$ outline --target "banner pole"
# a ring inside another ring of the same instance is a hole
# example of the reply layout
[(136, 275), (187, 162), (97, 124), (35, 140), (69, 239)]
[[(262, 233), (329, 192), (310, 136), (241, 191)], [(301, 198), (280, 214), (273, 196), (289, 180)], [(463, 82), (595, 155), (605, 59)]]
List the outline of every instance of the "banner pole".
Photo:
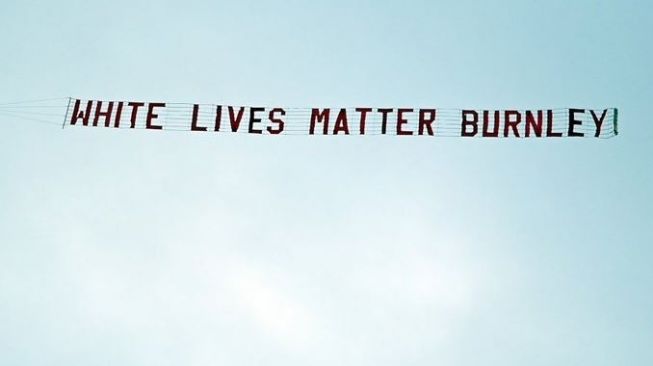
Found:
[(67, 117), (69, 113), (69, 110), (72, 98), (70, 97), (68, 97), (68, 101), (66, 111), (62, 125), (62, 129), (64, 129), (67, 121)]

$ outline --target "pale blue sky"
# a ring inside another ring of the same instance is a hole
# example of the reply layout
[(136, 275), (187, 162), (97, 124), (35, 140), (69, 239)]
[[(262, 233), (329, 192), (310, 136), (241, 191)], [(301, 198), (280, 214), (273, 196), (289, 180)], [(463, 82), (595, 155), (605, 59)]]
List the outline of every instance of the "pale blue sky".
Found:
[(0, 102), (35, 98), (77, 96), (90, 98), (270, 105), (371, 105), (497, 108), (619, 106), (621, 135), (610, 140), (508, 141), (380, 137), (343, 138), (224, 135), (93, 129), (66, 129), (0, 116), (0, 364), (13, 365), (553, 365), (644, 365), (653, 363), (653, 169), (653, 129), (647, 109), (653, 97), (652, 44), (653, 6), (644, 1), (389, 2), (385, 1), (237, 2), (8, 2), (0, 5)]

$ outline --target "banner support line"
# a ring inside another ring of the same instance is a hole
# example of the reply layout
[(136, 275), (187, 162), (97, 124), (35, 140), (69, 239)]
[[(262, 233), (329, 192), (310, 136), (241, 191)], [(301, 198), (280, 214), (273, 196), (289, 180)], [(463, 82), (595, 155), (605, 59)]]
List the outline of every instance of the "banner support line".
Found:
[(68, 101), (66, 111), (62, 125), (62, 129), (64, 129), (67, 121), (67, 117), (69, 113), (69, 110), (72, 98), (70, 97), (68, 97)]

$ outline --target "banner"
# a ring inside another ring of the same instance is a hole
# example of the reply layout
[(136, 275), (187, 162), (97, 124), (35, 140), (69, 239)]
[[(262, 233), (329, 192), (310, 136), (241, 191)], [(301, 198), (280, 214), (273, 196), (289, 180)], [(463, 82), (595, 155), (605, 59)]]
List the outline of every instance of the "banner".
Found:
[[(480, 138), (561, 138), (565, 137), (608, 138), (618, 135), (618, 110), (614, 108), (466, 109), (453, 109), (430, 107), (310, 107), (302, 108), (229, 105), (225, 104), (176, 103), (129, 101), (112, 101), (66, 98), (63, 127), (76, 127), (124, 129), (144, 129), (154, 131), (187, 131), (206, 134), (240, 133), (262, 135), (330, 135), (334, 136), (373, 135)], [(19, 104), (0, 105), (0, 113), (31, 117), (39, 111), (39, 106)]]

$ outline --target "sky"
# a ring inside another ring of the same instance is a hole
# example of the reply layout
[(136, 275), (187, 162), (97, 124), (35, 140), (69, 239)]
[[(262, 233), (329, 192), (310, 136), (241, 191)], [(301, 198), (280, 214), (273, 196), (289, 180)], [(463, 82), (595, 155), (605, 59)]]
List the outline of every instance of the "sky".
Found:
[(619, 107), (620, 135), (611, 139), (505, 140), (445, 138), (261, 136), (58, 127), (0, 115), (0, 365), (500, 365), (653, 365), (653, 168), (653, 125), (646, 109), (653, 97), (652, 43), (653, 5), (645, 1), (333, 1), (300, 2), (146, 1), (8, 1), (0, 10), (0, 102), (69, 96), (102, 99), (302, 106), (322, 105), (433, 106), (444, 108)]

